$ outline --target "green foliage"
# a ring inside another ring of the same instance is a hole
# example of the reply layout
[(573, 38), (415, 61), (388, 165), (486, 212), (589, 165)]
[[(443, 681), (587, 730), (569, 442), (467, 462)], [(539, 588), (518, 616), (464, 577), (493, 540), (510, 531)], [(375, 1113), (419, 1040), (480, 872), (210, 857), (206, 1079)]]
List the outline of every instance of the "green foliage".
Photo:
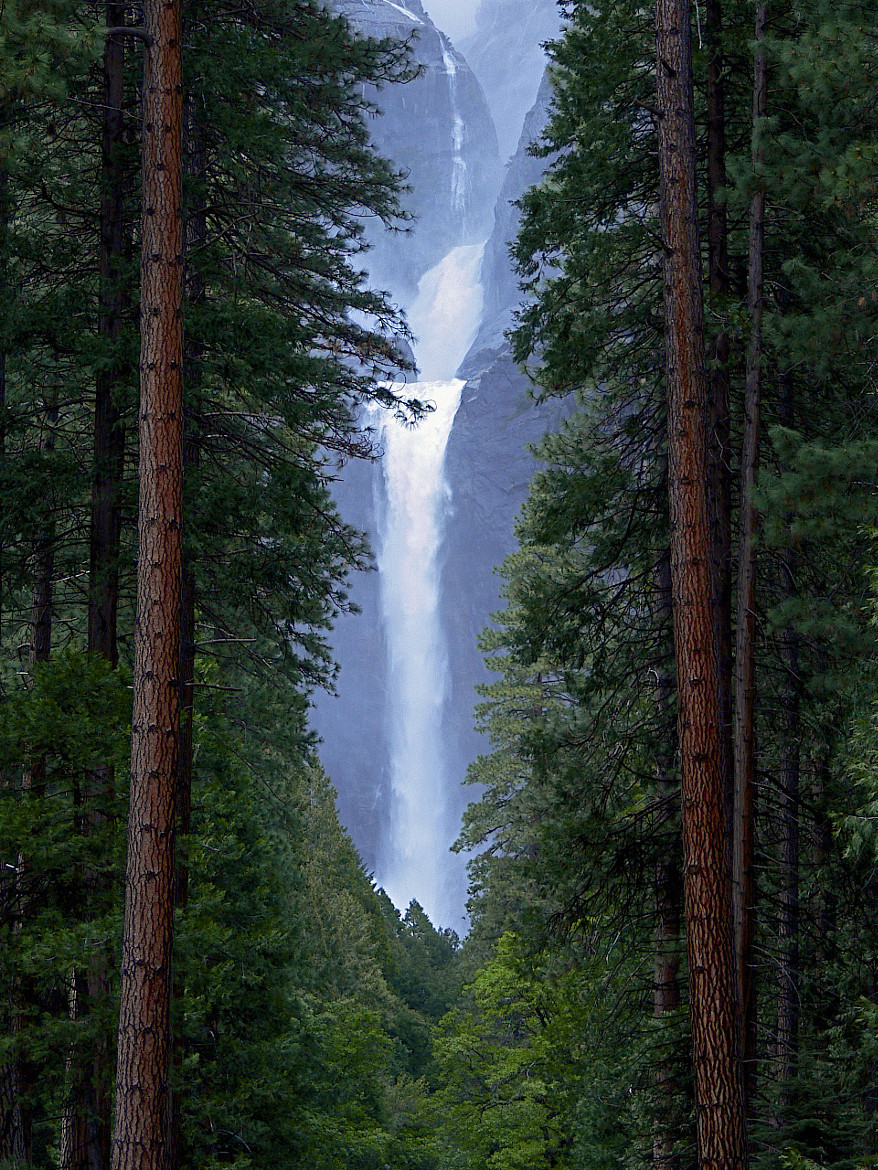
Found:
[(633, 1055), (611, 1045), (618, 1038), (607, 1005), (625, 982), (618, 967), (614, 969), (608, 956), (583, 961), (564, 970), (553, 970), (553, 957), (533, 955), (511, 931), (501, 935), (492, 956), (465, 990), (462, 1004), (445, 1016), (436, 1029), (436, 1051), (444, 1086), (432, 1105), (450, 1148), (463, 1153), (462, 1166), (514, 1170), (539, 1167), (618, 1167), (624, 1165), (625, 1151), (635, 1139), (636, 1127), (626, 1090), (618, 1088), (618, 1070)]
[(115, 1002), (110, 995), (101, 1013), (84, 1020), (69, 1011), (75, 976), (90, 971), (118, 949), (121, 932), (121, 891), (125, 843), (117, 827), (125, 808), (122, 786), (103, 788), (101, 800), (87, 802), (97, 769), (114, 764), (124, 781), (130, 725), (130, 695), (125, 676), (70, 650), (35, 668), (29, 687), (20, 686), (0, 700), (0, 984), (5, 990), (1, 1010), (0, 1067), (9, 1068), (13, 1060), (24, 1058), (30, 1079), (25, 1098), (35, 1114), (34, 1145), (41, 1166), (58, 1137), (54, 1120), (63, 1109), (69, 1074), (58, 1054), (76, 1051), (85, 1062), (114, 1026)]
[[(344, 574), (365, 558), (362, 537), (340, 522), (327, 491), (337, 460), (371, 453), (355, 417), (367, 398), (408, 417), (420, 409), (390, 388), (405, 322), (361, 272), (366, 219), (399, 220), (399, 178), (369, 143), (367, 89), (412, 76), (405, 45), (366, 40), (323, 6), (306, 0), (261, 0), (247, 9), (208, 0), (185, 11), (186, 207), (186, 557), (196, 579), (193, 817), (180, 847), (174, 1026), (180, 1164), (188, 1167), (265, 1166), (424, 1170), (435, 1165), (421, 1113), (431, 1020), (448, 1006), (455, 941), (436, 932), (415, 907), (404, 921), (373, 887), (337, 818), (333, 793), (315, 761), (306, 718), (309, 688), (332, 683), (324, 631), (345, 601)], [(136, 446), (139, 48), (127, 51), (121, 139), (113, 149), (111, 175), (102, 151), (104, 33), (95, 9), (12, 3), (0, 15), (4, 72), (0, 87), (0, 487), (0, 643), (3, 655), (0, 695), (0, 921), (4, 993), (0, 1009), (0, 1161), (13, 1141), (26, 1142), (35, 1168), (57, 1164), (66, 1119), (82, 1108), (83, 1076), (112, 1094), (115, 985), (122, 898), (133, 586)], [(94, 448), (96, 385), (108, 378), (124, 441), (119, 502), (119, 669), (84, 656), (93, 480), (107, 456)], [(52, 656), (44, 665), (28, 654), (39, 566), (51, 584)], [(109, 274), (100, 268), (99, 207), (107, 195), (120, 200), (123, 238)], [(118, 320), (107, 329), (103, 306), (118, 292)]]
[[(649, 928), (656, 919), (673, 932), (679, 889), (674, 685), (670, 643), (661, 280), (651, 21), (642, 6), (570, 4), (564, 37), (551, 47), (554, 107), (538, 153), (549, 159), (545, 179), (522, 200), (523, 222), (515, 253), (528, 295), (512, 342), (543, 393), (570, 394), (577, 406), (560, 433), (547, 439), (518, 531), (520, 548), (503, 566), (507, 606), (483, 644), (498, 681), (485, 689), (481, 717), (493, 747), (470, 771), (483, 793), (467, 813), (461, 844), (479, 852), (472, 865), (476, 1005), (459, 1031), (485, 1047), (480, 1000), (510, 928), (552, 969), (563, 954), (587, 987), (591, 939), (599, 952), (613, 936), (642, 979), (614, 1006), (605, 1069), (608, 1083), (630, 1089), (631, 1131), (623, 1157), (634, 1166), (651, 1159), (650, 1132), (686, 1157), (692, 1133), (682, 970), (671, 977), (684, 1005), (647, 1017), (648, 967), (670, 969)], [(722, 4), (728, 177), (719, 198), (728, 211), (729, 292), (722, 302), (705, 291), (709, 337), (725, 329), (730, 348), (730, 449), (723, 455), (736, 484), (749, 313), (746, 296), (748, 208), (757, 185), (767, 193), (758, 606), (758, 994), (760, 1095), (751, 1118), (756, 1165), (776, 1165), (785, 1149), (821, 1165), (853, 1165), (875, 1147), (865, 1007), (874, 1001), (874, 939), (869, 784), (858, 816), (850, 782), (858, 758), (872, 759), (861, 735), (842, 750), (850, 715), (874, 689), (865, 530), (872, 522), (876, 476), (874, 375), (875, 281), (874, 103), (869, 97), (876, 19), (866, 6), (809, 2), (772, 8), (765, 46), (769, 64), (769, 117), (752, 127), (752, 5)], [(795, 978), (800, 996), (797, 1071), (783, 1072), (774, 1037), (780, 980)], [(777, 908), (795, 880), (797, 951), (778, 939)], [(694, 35), (697, 117), (705, 127), (705, 73), (712, 40)], [(616, 1157), (612, 1126), (590, 1148), (584, 1166)], [(523, 1056), (505, 1088), (525, 1108), (528, 1074)], [(845, 856), (829, 829), (833, 814), (858, 845)], [(484, 1138), (471, 1164), (507, 1157)], [(790, 874), (790, 832), (798, 833), (794, 880)], [(542, 1122), (531, 1117), (521, 1128), (535, 1139)], [(576, 1085), (576, 1072), (560, 1070), (561, 1083)], [(764, 149), (758, 169), (752, 163), (754, 141)], [(704, 153), (698, 175), (706, 208)]]

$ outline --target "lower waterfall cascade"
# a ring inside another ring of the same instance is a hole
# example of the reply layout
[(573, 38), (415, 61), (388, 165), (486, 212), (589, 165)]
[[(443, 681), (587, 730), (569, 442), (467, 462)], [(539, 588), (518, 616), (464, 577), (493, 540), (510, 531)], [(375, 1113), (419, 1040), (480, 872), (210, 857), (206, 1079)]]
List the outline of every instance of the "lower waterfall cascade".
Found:
[(459, 830), (447, 793), (461, 778), (449, 776), (443, 745), (443, 716), (449, 667), (440, 614), (441, 542), (450, 498), (443, 472), (445, 451), (465, 381), (453, 377), (478, 330), (482, 306), (480, 271), (484, 244), (456, 246), (422, 278), (408, 317), (417, 342), (414, 347), (422, 381), (407, 384), (406, 392), (434, 406), (416, 427), (389, 418), (375, 418), (384, 451), (382, 497), (378, 502), (377, 562), (387, 662), (390, 764), (390, 816), (381, 842), (376, 877), (397, 907), (403, 910), (414, 897), (436, 925), (455, 926), (465, 895), (464, 861), (448, 851)]

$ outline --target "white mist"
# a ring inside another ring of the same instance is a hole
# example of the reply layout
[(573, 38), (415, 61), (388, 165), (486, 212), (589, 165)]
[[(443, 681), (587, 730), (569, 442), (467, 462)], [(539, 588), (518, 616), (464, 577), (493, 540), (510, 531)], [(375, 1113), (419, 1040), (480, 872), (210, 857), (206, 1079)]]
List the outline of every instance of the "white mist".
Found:
[(413, 396), (434, 404), (434, 410), (413, 428), (388, 418), (382, 425), (384, 500), (379, 512), (378, 559), (382, 613), (388, 663), (391, 808), (379, 859), (377, 879), (400, 910), (416, 898), (436, 925), (458, 926), (465, 881), (460, 862), (448, 852), (459, 828), (448, 802), (449, 789), (460, 780), (449, 775), (442, 731), (448, 676), (447, 652), (440, 614), (440, 553), (448, 496), (443, 470), (445, 453), (464, 382), (453, 376), (476, 335), (482, 306), (480, 272), (483, 244), (456, 247), (422, 278), (409, 315), (422, 382), (406, 386)]

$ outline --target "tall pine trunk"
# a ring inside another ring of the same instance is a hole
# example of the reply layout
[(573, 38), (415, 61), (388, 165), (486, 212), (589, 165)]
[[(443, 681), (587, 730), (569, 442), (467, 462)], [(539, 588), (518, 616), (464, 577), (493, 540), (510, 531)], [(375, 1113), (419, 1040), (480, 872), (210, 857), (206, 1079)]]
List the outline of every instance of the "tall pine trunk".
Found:
[[(0, 1161), (14, 1165), (24, 1162), (23, 1130), (17, 1059), (12, 1059), (0, 1068)], [(9, 173), (6, 159), (0, 156), (0, 315), (7, 308), (7, 252), (10, 211), (9, 204)], [(6, 342), (5, 337), (6, 321), (2, 318), (0, 336), (0, 466), (5, 465), (6, 451)], [(3, 1009), (5, 1022), (12, 1029), (17, 1018), (17, 987), (7, 988), (8, 1000)], [(4, 548), (0, 536), (0, 646), (2, 646), (4, 593), (5, 584), (3, 558)], [(0, 105), (0, 124), (7, 124), (10, 114), (9, 105), (5, 102)]]
[(754, 798), (756, 781), (755, 704), (756, 576), (756, 539), (758, 519), (754, 496), (759, 455), (762, 343), (765, 191), (758, 173), (765, 153), (759, 143), (767, 98), (766, 56), (762, 47), (766, 22), (766, 3), (757, 3), (755, 33), (757, 44), (754, 67), (753, 112), (753, 164), (757, 177), (750, 208), (748, 260), (748, 303), (750, 315), (750, 335), (746, 361), (743, 441), (741, 459), (741, 516), (736, 627), (734, 735), (733, 922), (741, 1033), (740, 1038), (746, 1100), (751, 1097), (755, 1078), (755, 997), (753, 983), (753, 946), (755, 917), (754, 844)]
[(145, 51), (143, 154), (143, 234), (141, 274), (140, 479), (131, 777), (112, 1170), (167, 1170), (171, 1147), (170, 1037), (176, 797), (179, 738), (179, 683), (182, 516), (182, 364), (183, 358), (181, 169), (182, 105), (181, 0), (146, 0), (144, 7)]
[[(659, 748), (657, 753), (654, 833), (660, 838), (654, 876), (654, 900), (655, 904), (653, 1014), (659, 1024), (677, 1015), (680, 1005), (679, 968), (680, 959), (681, 879), (677, 839), (665, 846), (661, 838), (671, 836), (667, 829), (675, 823), (679, 809), (679, 792), (674, 775), (675, 740), (674, 727), (674, 687), (672, 653), (672, 614), (670, 558), (665, 552), (656, 567), (654, 619), (661, 646), (668, 646), (668, 657), (658, 664), (655, 677), (654, 700)], [(656, 1096), (653, 1148), (653, 1170), (677, 1170), (680, 1165), (679, 1142), (679, 1075), (667, 1039), (663, 1037), (663, 1054), (655, 1070)]]
[[(175, 883), (175, 907), (182, 913), (188, 904), (189, 872), (185, 841), (191, 828), (191, 803), (194, 765), (194, 711), (196, 644), (196, 581), (191, 551), (184, 541), (182, 566), (180, 683), (181, 725), (176, 809), (177, 831), (183, 843), (178, 849)], [(189, 94), (185, 103), (184, 118), (183, 169), (190, 186), (185, 197), (184, 249), (187, 260), (185, 269), (184, 290), (187, 306), (199, 305), (206, 296), (206, 287), (198, 266), (198, 258), (207, 236), (206, 210), (202, 186), (206, 165), (203, 122), (195, 94)], [(197, 474), (201, 458), (201, 443), (196, 388), (200, 383), (201, 346), (191, 338), (187, 338), (184, 347), (184, 371), (187, 387), (188, 406), (184, 418), (183, 462), (185, 475)], [(185, 1163), (181, 1101), (176, 1095), (173, 1102), (171, 1170), (182, 1170)], [(181, 1066), (185, 1053), (184, 1038), (178, 1028), (173, 1037), (173, 1061), (175, 1069)], [(175, 1002), (182, 1004), (186, 989), (178, 971), (174, 992)]]
[(707, 161), (709, 306), (719, 328), (710, 345), (709, 362), (710, 424), (708, 446), (708, 484), (712, 541), (713, 586), (721, 710), (723, 725), (722, 743), (729, 865), (731, 869), (731, 839), (733, 775), (731, 730), (732, 724), (732, 671), (731, 498), (729, 338), (726, 323), (729, 287), (727, 212), (724, 191), (726, 184), (726, 128), (724, 63), (722, 37), (722, 6), (720, 0), (706, 0), (707, 76)]
[(742, 1168), (748, 1165), (740, 1069), (736, 1056), (736, 1020), (726, 839), (726, 811), (721, 694), (713, 598), (712, 543), (707, 485), (710, 415), (706, 367), (695, 163), (696, 158), (688, 0), (656, 0), (659, 154), (664, 262), (672, 589), (679, 712), (684, 860), (684, 884), (690, 1004), (699, 1161), (702, 1167)]
[[(125, 42), (120, 32), (106, 36), (103, 59), (103, 94), (101, 122), (101, 180), (99, 234), (99, 297), (98, 330), (111, 352), (96, 374), (93, 432), (93, 478), (90, 526), (87, 646), (89, 658), (101, 658), (114, 668), (118, 664), (117, 625), (121, 523), (119, 498), (124, 468), (125, 434), (119, 393), (124, 371), (112, 350), (117, 346), (128, 306), (122, 270), (131, 246), (124, 205), (126, 176), (123, 160)], [(58, 1170), (107, 1170), (110, 1161), (111, 1125), (107, 1062), (111, 1048), (101, 1028), (92, 1028), (94, 1038), (91, 1052), (71, 1054), (72, 1085), (62, 1124)], [(75, 1017), (98, 1016), (110, 993), (108, 955), (99, 951), (89, 960), (88, 969), (74, 972), (70, 1014)], [(105, 808), (115, 782), (112, 766), (108, 763), (92, 768), (87, 776), (81, 829), (90, 838), (101, 832), (105, 822)], [(95, 870), (88, 866), (83, 876), (86, 914), (94, 914), (101, 893)], [(111, 0), (105, 5), (107, 27), (120, 29), (125, 20), (125, 6)]]

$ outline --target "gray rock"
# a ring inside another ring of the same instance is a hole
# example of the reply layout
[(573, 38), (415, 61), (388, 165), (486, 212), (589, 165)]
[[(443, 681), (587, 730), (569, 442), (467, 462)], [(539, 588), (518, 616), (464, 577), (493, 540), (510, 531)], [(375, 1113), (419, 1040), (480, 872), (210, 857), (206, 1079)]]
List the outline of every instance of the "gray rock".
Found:
[(369, 259), (370, 275), (379, 286), (390, 288), (400, 304), (411, 304), (420, 277), (437, 263), (454, 245), (480, 242), (490, 233), (492, 208), (502, 176), (494, 126), (481, 86), (463, 56), (433, 23), (418, 0), (335, 0), (335, 8), (366, 34), (376, 37), (390, 36), (411, 41), (414, 60), (421, 66), (421, 75), (407, 84), (389, 85), (371, 95), (383, 112), (371, 122), (372, 137), (379, 151), (394, 162), (406, 175), (410, 189), (403, 202), (415, 220), (405, 236), (377, 229), (369, 233), (373, 249)]
[(559, 8), (555, 0), (482, 0), (476, 15), (476, 28), (473, 34), (462, 41), (460, 46), (482, 86), (496, 127), (501, 159), (506, 159), (516, 150), (523, 118), (534, 102), (546, 63), (542, 43), (556, 36), (560, 28)]
[[(521, 296), (508, 257), (509, 243), (517, 231), (519, 214), (513, 203), (539, 177), (542, 164), (526, 151), (545, 123), (549, 93), (545, 85), (526, 121), (494, 207), (483, 265), (485, 304), (481, 329), (459, 372), (467, 380), (446, 451), (445, 475), (449, 490), (448, 517), (440, 558), (443, 625), (449, 652), (448, 698), (441, 731), (454, 788), (448, 795), (449, 807), (458, 815), (474, 793), (462, 785), (468, 764), (486, 746), (472, 727), (476, 685), (489, 677), (476, 644), (478, 636), (500, 603), (496, 567), (514, 547), (514, 523), (535, 467), (529, 446), (560, 421), (562, 406), (534, 404), (526, 377), (515, 367), (504, 335)], [(397, 7), (388, 0), (338, 0), (338, 7), (371, 34), (419, 32), (416, 53), (426, 66), (425, 76), (408, 86), (385, 89), (378, 95), (386, 114), (375, 122), (374, 137), (379, 146), (409, 168), (421, 219), (409, 238), (378, 242), (373, 274), (384, 274), (400, 300), (410, 296), (418, 277), (452, 247), (488, 235), (486, 200), (496, 156), (478, 84), (455, 53), (452, 78), (448, 60), (453, 51), (415, 0)], [(337, 698), (315, 696), (314, 726), (322, 737), (321, 757), (338, 790), (340, 811), (369, 869), (377, 865), (390, 814), (389, 717), (386, 657), (377, 573), (357, 575), (350, 591), (362, 614), (340, 618), (331, 640), (341, 668)], [(346, 466), (335, 492), (343, 518), (374, 535), (384, 488), (380, 464)], [(464, 209), (453, 215), (455, 150), (448, 149), (453, 79), (459, 86), (457, 98), (468, 122), (462, 136), (474, 181), (463, 191)], [(464, 892), (463, 860), (449, 859), (449, 873), (462, 911)], [(487, 152), (486, 169), (478, 169), (482, 150)], [(460, 919), (442, 925), (461, 926)]]

